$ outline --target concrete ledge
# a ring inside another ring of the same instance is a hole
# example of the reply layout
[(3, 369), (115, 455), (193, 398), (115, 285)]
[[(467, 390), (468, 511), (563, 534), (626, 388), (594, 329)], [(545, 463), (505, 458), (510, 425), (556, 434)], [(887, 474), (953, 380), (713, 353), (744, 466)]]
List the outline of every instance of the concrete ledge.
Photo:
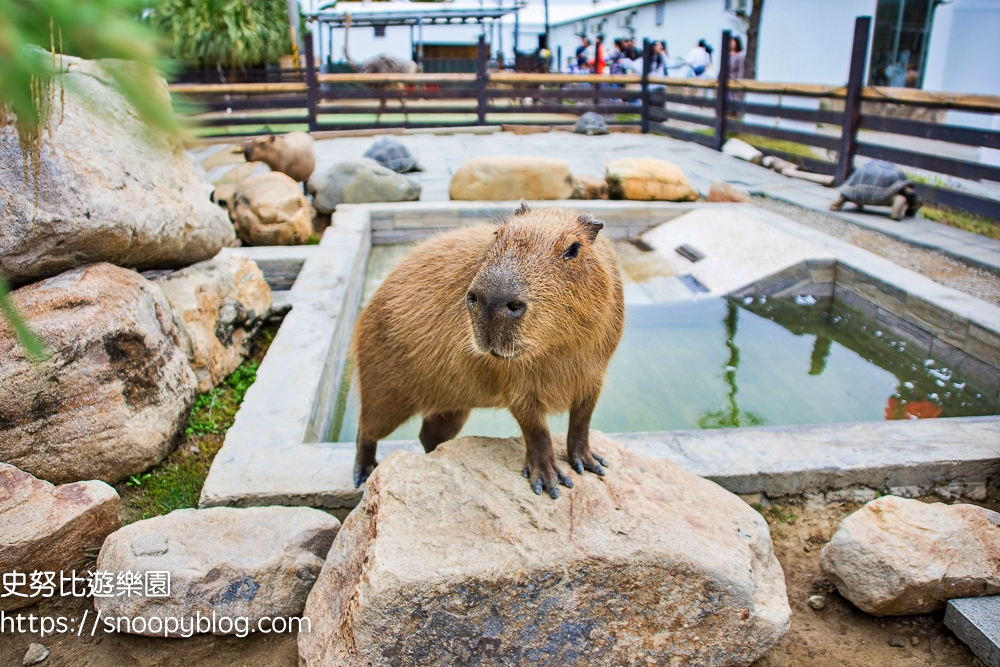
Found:
[(948, 602), (944, 620), (946, 626), (953, 631), (958, 638), (968, 645), (974, 654), (988, 667), (1000, 667), (1000, 596), (991, 596), (987, 597), (954, 599)]
[[(985, 500), (989, 486), (1000, 481), (1000, 417), (930, 420), (668, 432), (608, 434), (629, 448), (652, 457), (667, 459), (738, 494), (762, 493), (770, 497), (845, 490), (845, 495), (874, 498), (876, 492), (912, 496), (933, 492), (949, 497)], [(355, 489), (352, 480), (355, 443), (287, 444), (271, 451), (256, 448), (243, 458), (236, 477), (202, 495), (202, 505), (305, 505), (328, 508), (352, 508), (360, 501), (363, 489)], [(421, 454), (423, 448), (415, 441), (388, 441), (379, 443), (379, 461), (401, 448)]]

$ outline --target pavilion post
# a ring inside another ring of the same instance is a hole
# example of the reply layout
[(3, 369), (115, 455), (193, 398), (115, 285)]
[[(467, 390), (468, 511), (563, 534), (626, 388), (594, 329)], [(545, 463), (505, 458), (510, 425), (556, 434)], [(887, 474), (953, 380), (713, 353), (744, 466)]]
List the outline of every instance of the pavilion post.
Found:
[(477, 76), (476, 80), (478, 104), (478, 125), (486, 125), (487, 97), (487, 49), (484, 35), (480, 35), (478, 43), (477, 62)]
[(844, 117), (842, 123), (842, 136), (834, 182), (839, 185), (845, 182), (853, 170), (853, 163), (857, 148), (857, 136), (861, 118), (861, 95), (864, 82), (865, 61), (867, 56), (871, 23), (871, 17), (862, 16), (856, 18), (853, 47), (845, 101)]
[(729, 108), (730, 55), (732, 38), (731, 31), (727, 30), (722, 33), (722, 42), (720, 50), (720, 64), (716, 90), (716, 130), (714, 140), (714, 149), (720, 152), (726, 140)]

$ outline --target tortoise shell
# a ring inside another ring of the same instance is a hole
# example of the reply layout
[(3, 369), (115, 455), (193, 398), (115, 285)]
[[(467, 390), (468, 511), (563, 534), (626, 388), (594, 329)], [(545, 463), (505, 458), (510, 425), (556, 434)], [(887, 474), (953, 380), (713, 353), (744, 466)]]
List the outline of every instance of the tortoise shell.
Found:
[(840, 193), (847, 199), (855, 204), (870, 205), (889, 205), (894, 196), (911, 184), (904, 173), (894, 164), (889, 162), (876, 160), (867, 163), (857, 169), (839, 189)]
[(394, 139), (386, 137), (377, 141), (364, 153), (364, 157), (373, 159), (385, 167), (399, 173), (414, 171), (417, 167), (417, 161), (402, 143)]
[(574, 132), (589, 135), (601, 135), (608, 134), (608, 128), (604, 119), (601, 115), (594, 112), (587, 112), (580, 117), (574, 127)]

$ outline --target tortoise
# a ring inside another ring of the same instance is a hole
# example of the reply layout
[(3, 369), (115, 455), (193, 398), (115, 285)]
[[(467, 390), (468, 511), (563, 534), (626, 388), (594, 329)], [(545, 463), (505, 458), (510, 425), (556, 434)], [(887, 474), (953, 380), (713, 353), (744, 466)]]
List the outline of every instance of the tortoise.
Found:
[(419, 170), (417, 161), (402, 143), (394, 139), (386, 137), (377, 141), (364, 153), (363, 157), (373, 159), (385, 167), (399, 173), (404, 173)]
[(890, 218), (894, 220), (901, 220), (904, 215), (913, 216), (923, 204), (913, 185), (896, 165), (889, 162), (876, 160), (865, 164), (855, 171), (839, 189), (840, 197), (830, 205), (830, 210), (840, 211), (846, 201), (853, 202), (860, 211), (866, 205), (874, 205), (891, 206)]
[(601, 115), (594, 112), (587, 112), (580, 117), (574, 127), (574, 133), (590, 135), (601, 135), (608, 134), (608, 128), (604, 119)]

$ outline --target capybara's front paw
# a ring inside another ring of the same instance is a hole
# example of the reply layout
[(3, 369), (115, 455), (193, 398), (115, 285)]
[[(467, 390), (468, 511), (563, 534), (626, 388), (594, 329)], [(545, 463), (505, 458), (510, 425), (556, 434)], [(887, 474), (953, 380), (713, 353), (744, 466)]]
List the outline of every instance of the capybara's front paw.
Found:
[(582, 453), (570, 453), (569, 458), (571, 466), (577, 473), (582, 475), (585, 470), (589, 471), (601, 476), (605, 476), (606, 472), (604, 468), (609, 467), (607, 460), (599, 455), (590, 451), (588, 450)]
[(558, 485), (562, 484), (568, 488), (573, 488), (573, 483), (571, 479), (550, 462), (542, 462), (534, 465), (529, 461), (521, 473), (528, 479), (532, 489), (536, 495), (540, 495), (544, 489), (552, 499), (557, 499), (559, 495)]
[(374, 470), (378, 462), (367, 465), (360, 463), (356, 463), (354, 467), (353, 477), (355, 488), (359, 488), (361, 484), (367, 480)]

